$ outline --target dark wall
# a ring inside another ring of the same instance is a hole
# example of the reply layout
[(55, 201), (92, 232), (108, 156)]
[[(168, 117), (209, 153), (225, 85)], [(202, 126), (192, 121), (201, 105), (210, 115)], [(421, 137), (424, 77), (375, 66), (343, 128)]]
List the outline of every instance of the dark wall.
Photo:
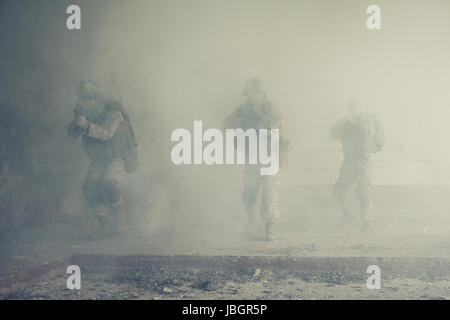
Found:
[[(68, 31), (65, 27), (67, 1), (8, 1), (2, 0), (0, 6), (0, 113), (0, 228), (7, 229), (43, 223), (73, 213), (70, 208), (79, 203), (79, 185), (84, 175), (86, 160), (79, 142), (70, 140), (66, 134), (66, 126), (71, 119), (74, 100), (74, 88), (85, 72), (89, 70), (90, 45), (93, 34), (79, 31)], [(95, 14), (97, 9), (93, 8), (87, 12)], [(85, 2), (86, 8), (91, 5)]]

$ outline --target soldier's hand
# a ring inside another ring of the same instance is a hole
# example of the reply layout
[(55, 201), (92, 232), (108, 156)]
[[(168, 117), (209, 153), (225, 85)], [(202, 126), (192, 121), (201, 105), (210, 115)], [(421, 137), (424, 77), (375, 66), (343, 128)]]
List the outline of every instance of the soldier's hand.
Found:
[(89, 122), (84, 115), (78, 115), (75, 119), (75, 125), (83, 129), (87, 129), (89, 125)]

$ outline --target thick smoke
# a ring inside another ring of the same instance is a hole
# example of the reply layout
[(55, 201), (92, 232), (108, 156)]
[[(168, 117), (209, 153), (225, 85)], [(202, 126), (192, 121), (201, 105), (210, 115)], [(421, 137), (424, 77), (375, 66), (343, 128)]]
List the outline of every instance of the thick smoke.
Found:
[[(10, 174), (28, 177), (35, 183), (19, 189), (22, 201), (2, 201), (2, 208), (12, 207), (1, 216), (7, 226), (34, 224), (69, 215), (84, 216), (86, 210), (79, 194), (88, 163), (79, 141), (72, 141), (65, 134), (67, 123), (71, 120), (77, 82), (83, 79), (93, 79), (101, 83), (109, 96), (118, 98), (118, 93), (111, 84), (111, 75), (116, 76), (120, 85), (120, 94), (133, 122), (139, 145), (140, 170), (126, 181), (127, 189), (143, 228), (151, 232), (177, 232), (219, 221), (234, 228), (245, 216), (240, 200), (242, 168), (234, 166), (174, 166), (170, 160), (171, 132), (179, 127), (193, 130), (193, 121), (202, 120), (205, 127), (222, 128), (222, 121), (243, 101), (242, 88), (248, 78), (255, 75), (264, 79), (267, 96), (281, 107), (286, 119), (286, 134), (291, 142), (289, 167), (282, 170), (282, 189), (283, 219), (313, 214), (321, 210), (337, 210), (328, 188), (336, 179), (342, 158), (339, 145), (329, 138), (330, 128), (345, 112), (345, 103), (349, 97), (358, 97), (366, 111), (377, 114), (385, 127), (386, 147), (375, 159), (374, 183), (379, 186), (425, 186), (448, 185), (450, 181), (450, 145), (446, 140), (449, 93), (446, 82), (450, 47), (446, 41), (450, 28), (446, 14), (450, 8), (446, 1), (428, 1), (426, 8), (418, 1), (379, 1), (383, 9), (383, 31), (370, 33), (365, 27), (367, 1), (245, 1), (136, 1), (131, 2), (117, 1), (77, 1), (82, 9), (82, 31), (65, 30), (65, 9), (71, 1), (2, 1), (0, 13), (2, 46), (0, 63), (1, 91), (1, 130), (15, 137), (9, 148), (8, 169)], [(402, 207), (401, 194), (391, 199), (378, 199), (378, 208), (392, 212)], [(301, 186), (316, 186), (305, 191)]]

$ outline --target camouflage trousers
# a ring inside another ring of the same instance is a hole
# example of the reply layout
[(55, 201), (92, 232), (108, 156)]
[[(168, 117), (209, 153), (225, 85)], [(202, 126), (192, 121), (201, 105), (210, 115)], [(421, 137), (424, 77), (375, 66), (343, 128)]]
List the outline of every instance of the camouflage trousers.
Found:
[(96, 161), (91, 161), (88, 171), (86, 179), (83, 186), (83, 195), (89, 206), (93, 208), (96, 216), (101, 217), (107, 216), (109, 214), (117, 215), (123, 204), (123, 196), (120, 187), (120, 182), (125, 174), (125, 162), (121, 159), (116, 159), (110, 163), (105, 164), (104, 162)]
[(244, 172), (244, 177), (243, 181), (244, 185), (244, 189), (242, 197), (246, 210), (250, 218), (252, 218), (260, 214), (263, 219), (270, 222), (279, 217), (279, 201), (280, 179), (279, 173), (275, 175), (260, 175), (260, 167), (256, 165), (250, 166), (251, 165), (245, 167)]
[(361, 215), (361, 219), (365, 222), (370, 222), (373, 218), (373, 205), (370, 197), (372, 174), (371, 161), (369, 157), (353, 158), (355, 157), (346, 157), (342, 164), (339, 177), (335, 185), (334, 190), (336, 198), (345, 216), (348, 216), (352, 214), (351, 209), (351, 197), (350, 192), (353, 186), (356, 185), (356, 195), (360, 205)]

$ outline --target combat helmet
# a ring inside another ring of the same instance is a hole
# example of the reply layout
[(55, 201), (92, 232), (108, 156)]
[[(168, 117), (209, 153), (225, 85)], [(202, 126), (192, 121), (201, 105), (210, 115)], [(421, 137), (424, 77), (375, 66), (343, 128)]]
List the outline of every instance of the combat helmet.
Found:
[(263, 82), (260, 78), (254, 77), (252, 77), (246, 81), (243, 92), (243, 95), (247, 97), (255, 93), (265, 95), (265, 93), (263, 89)]

